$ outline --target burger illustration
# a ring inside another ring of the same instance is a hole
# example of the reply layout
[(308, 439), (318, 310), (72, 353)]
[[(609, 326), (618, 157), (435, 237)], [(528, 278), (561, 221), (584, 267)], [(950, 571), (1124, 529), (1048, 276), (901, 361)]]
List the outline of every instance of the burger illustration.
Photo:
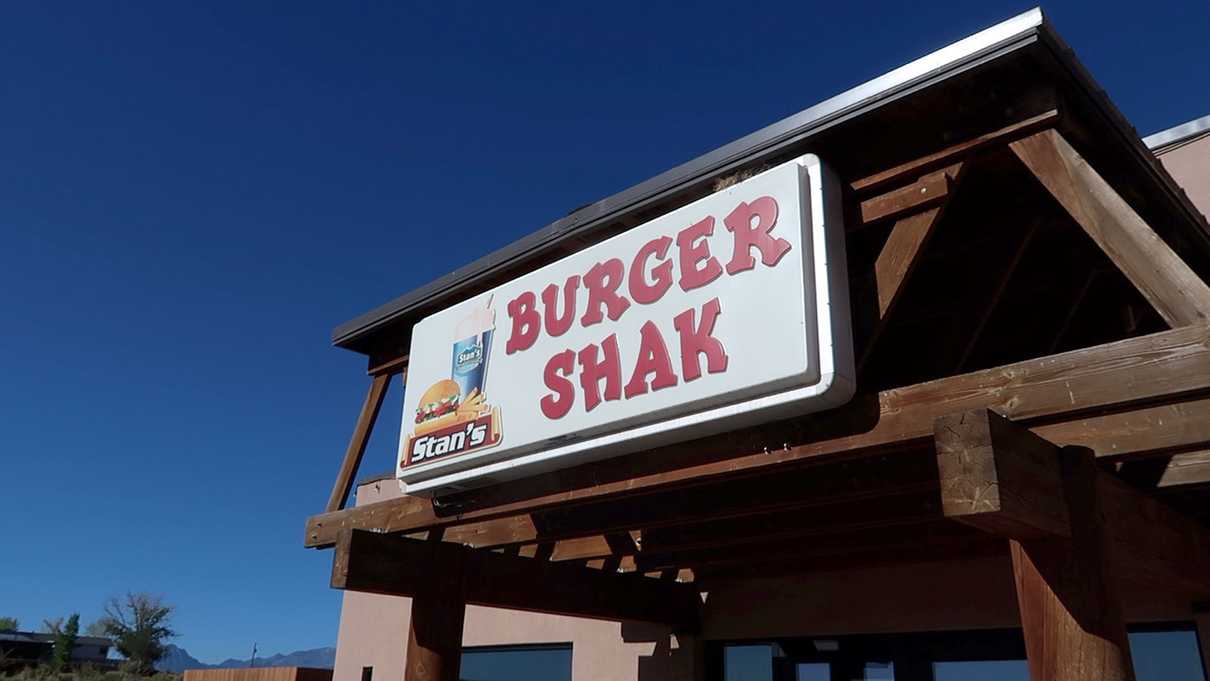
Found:
[(461, 400), (461, 390), (458, 383), (450, 379), (444, 379), (438, 381), (429, 387), (420, 397), (415, 418), (415, 432), (417, 436), (435, 431), (454, 424), (459, 420), (459, 408)]

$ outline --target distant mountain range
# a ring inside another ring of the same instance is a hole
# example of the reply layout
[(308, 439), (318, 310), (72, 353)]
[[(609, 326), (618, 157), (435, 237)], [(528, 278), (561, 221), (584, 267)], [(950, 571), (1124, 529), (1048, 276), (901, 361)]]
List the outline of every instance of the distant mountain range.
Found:
[[(296, 651), (285, 654), (278, 654), (267, 657), (256, 657), (256, 667), (283, 666), (294, 667), (333, 668), (336, 650), (333, 646), (315, 649)], [(156, 666), (157, 670), (178, 673), (188, 669), (206, 669), (239, 668), (250, 666), (250, 660), (228, 659), (216, 664), (203, 663), (190, 655), (185, 649), (169, 643), (165, 648), (165, 653)]]

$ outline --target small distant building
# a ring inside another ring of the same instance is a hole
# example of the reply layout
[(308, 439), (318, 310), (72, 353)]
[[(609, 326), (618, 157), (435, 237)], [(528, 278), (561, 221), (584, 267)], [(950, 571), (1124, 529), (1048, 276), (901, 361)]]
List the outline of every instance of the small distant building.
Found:
[[(30, 666), (49, 661), (53, 651), (54, 635), (47, 633), (21, 632), (0, 632), (0, 672)], [(116, 667), (117, 661), (109, 659), (109, 652), (113, 645), (113, 640), (101, 637), (79, 636), (72, 651), (71, 660), (72, 665), (90, 664), (96, 667)]]

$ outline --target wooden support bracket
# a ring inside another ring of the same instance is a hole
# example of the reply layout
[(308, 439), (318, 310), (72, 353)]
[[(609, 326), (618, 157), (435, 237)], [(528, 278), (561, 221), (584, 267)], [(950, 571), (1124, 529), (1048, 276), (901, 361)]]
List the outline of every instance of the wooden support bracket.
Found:
[(1034, 175), (1115, 264), (1171, 327), (1178, 327), (1210, 321), (1210, 289), (1101, 176), (1072, 147), (1060, 133), (1051, 128), (1013, 142), (1009, 146)]
[(992, 146), (1005, 144), (1044, 128), (1053, 127), (1059, 120), (1059, 111), (1056, 109), (1047, 111), (933, 153), (852, 182), (850, 186), (853, 191), (863, 194), (874, 191), (943, 166), (949, 165), (978, 151)]
[[(907, 205), (898, 191), (888, 194), (894, 204), (893, 211), (882, 196), (862, 203), (862, 214), (901, 215), (893, 227), (875, 262), (874, 277), (877, 299), (877, 316), (858, 362), (859, 371), (869, 359), (895, 305), (900, 298), (908, 280), (921, 258), (922, 253), (940, 220), (967, 163), (959, 162), (926, 176), (906, 188), (909, 196), (924, 197), (933, 188), (929, 201), (922, 201), (917, 205)], [(868, 204), (875, 204), (874, 208), (867, 209)], [(911, 210), (919, 211), (909, 214), (904, 214)]]
[(384, 373), (373, 377), (334, 485), (326, 509), (328, 513), (342, 510), (351, 491), (375, 422), (383, 402), (392, 375)]
[[(1074, 539), (1081, 530), (1072, 514), (1070, 482), (1071, 472), (1064, 468), (1062, 449), (990, 410), (976, 410), (940, 418), (934, 425), (938, 467), (942, 482), (942, 508), (947, 517), (1011, 539), (1023, 541), (1051, 537)], [(1112, 550), (1107, 552), (1125, 577), (1163, 589), (1182, 589), (1200, 598), (1210, 597), (1210, 528), (1134, 488), (1090, 463), (1078, 469), (1092, 480), (1100, 510), (1093, 522), (1105, 528)]]

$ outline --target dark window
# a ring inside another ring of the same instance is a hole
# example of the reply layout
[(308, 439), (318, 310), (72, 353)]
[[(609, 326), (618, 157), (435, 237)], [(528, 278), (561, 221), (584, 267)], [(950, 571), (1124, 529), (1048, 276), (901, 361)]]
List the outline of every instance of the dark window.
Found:
[(572, 681), (572, 644), (554, 644), (549, 645), (492, 646), (464, 648), (461, 657), (460, 680), (465, 681)]
[(362, 668), (361, 677), (361, 681), (372, 681), (373, 673), (373, 666), (366, 666)]
[(1189, 625), (1134, 628), (1128, 635), (1137, 681), (1204, 681), (1198, 638), (1195, 630)]
[(1030, 681), (1026, 660), (981, 660), (979, 661), (951, 661), (937, 662), (933, 664), (934, 681), (969, 681), (974, 678), (983, 681)]
[(757, 645), (728, 645), (724, 650), (724, 681), (773, 681), (773, 646), (768, 644)]
[[(972, 681), (1030, 681), (1021, 630), (1001, 630), (781, 639), (773, 641), (724, 644), (720, 656), (713, 657), (711, 679), (718, 681)], [(1129, 640), (1137, 681), (1204, 681), (1197, 635), (1190, 623), (1131, 626)]]

